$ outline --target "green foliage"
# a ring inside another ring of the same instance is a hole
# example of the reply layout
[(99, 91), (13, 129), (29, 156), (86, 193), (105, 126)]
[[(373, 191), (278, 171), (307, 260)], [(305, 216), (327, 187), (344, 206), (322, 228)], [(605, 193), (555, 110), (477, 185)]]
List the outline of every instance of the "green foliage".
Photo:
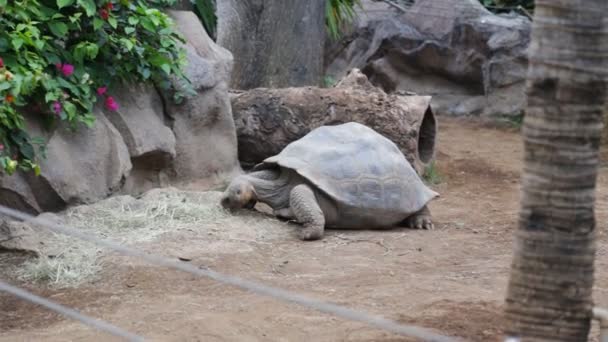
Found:
[(328, 0), (326, 3), (326, 28), (329, 34), (332, 39), (338, 39), (341, 34), (342, 29), (345, 24), (351, 23), (356, 14), (355, 11), (355, 6), (361, 6), (360, 0)]
[(185, 86), (183, 90), (175, 90), (175, 99), (179, 100), (191, 89), (182, 71), (185, 61), (185, 52), (178, 46), (184, 39), (172, 30), (172, 20), (157, 8), (174, 4), (175, 0), (30, 0), (14, 1), (0, 0), (0, 170), (11, 174), (18, 169), (40, 171), (37, 161), (39, 157), (44, 157), (44, 149), (41, 139), (33, 139), (27, 134), (24, 119), (21, 113), (26, 111), (40, 114), (44, 122), (66, 121), (73, 130), (80, 124), (91, 127), (94, 123), (93, 107), (100, 98), (109, 110), (118, 110), (118, 105), (111, 95), (113, 86), (120, 82), (153, 82), (163, 89), (173, 89), (169, 77), (174, 76)]
[(436, 166), (435, 161), (432, 161), (425, 169), (423, 173), (423, 178), (427, 184), (434, 185), (439, 184), (442, 180), (442, 178)]
[(523, 125), (524, 115), (523, 111), (518, 114), (514, 115), (503, 115), (498, 117), (497, 119), (498, 123), (503, 123), (506, 127), (511, 128), (518, 130), (520, 130)]
[(333, 87), (337, 82), (334, 77), (327, 75), (325, 77), (324, 75), (323, 82), (324, 86), (327, 88)]
[(194, 11), (198, 16), (210, 37), (215, 39), (216, 35), (217, 21), (217, 17), (215, 12), (216, 4), (216, 0), (191, 0), (194, 4)]
[[(350, 23), (356, 14), (354, 8), (361, 5), (360, 0), (328, 0), (326, 3), (326, 28), (333, 39), (338, 39), (341, 33), (343, 25)], [(214, 38), (216, 37), (217, 18), (215, 12), (216, 4), (216, 0), (189, 0), (194, 4), (195, 12), (200, 19), (209, 35)]]

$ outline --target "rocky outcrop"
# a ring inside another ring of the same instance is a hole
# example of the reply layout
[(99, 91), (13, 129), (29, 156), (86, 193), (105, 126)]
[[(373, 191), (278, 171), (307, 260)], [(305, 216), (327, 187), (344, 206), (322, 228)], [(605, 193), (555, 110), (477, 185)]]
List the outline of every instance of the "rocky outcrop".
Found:
[(227, 84), (232, 66), (232, 56), (230, 52), (215, 44), (207, 35), (202, 25), (194, 13), (183, 11), (171, 11), (171, 15), (175, 20), (178, 29), (188, 41), (186, 45), (188, 64), (185, 74), (191, 81), (197, 93), (196, 96), (181, 104), (176, 104), (169, 100), (165, 101), (167, 105), (167, 113), (172, 121), (171, 125), (176, 137), (176, 160), (173, 167), (174, 177), (184, 181), (206, 178), (210, 178), (219, 180), (241, 171), (237, 157), (237, 140)]
[[(45, 211), (52, 211), (60, 209), (70, 204), (89, 203), (105, 198), (121, 188), (132, 167), (127, 148), (122, 137), (116, 129), (98, 109), (96, 113), (97, 120), (92, 128), (81, 127), (75, 131), (70, 130), (63, 126), (56, 129), (47, 136), (47, 157), (40, 162), (42, 171), (40, 175), (36, 176), (31, 173), (27, 175), (28, 182), (40, 208)], [(41, 128), (34, 129), (34, 121), (30, 120), (30, 131), (37, 131), (43, 134)]]
[(33, 112), (27, 115), (29, 135), (45, 138), (48, 156), (41, 160), (41, 175), (18, 172), (11, 176), (0, 174), (0, 204), (34, 214), (62, 209), (69, 205), (95, 202), (117, 193), (138, 195), (152, 188), (196, 180), (212, 186), (241, 171), (237, 158), (237, 141), (226, 83), (230, 76), (233, 56), (210, 39), (196, 15), (188, 11), (170, 11), (177, 27), (186, 39), (188, 64), (186, 74), (193, 84), (197, 94), (176, 105), (171, 94), (161, 94), (150, 84), (127, 84), (107, 90), (121, 106), (116, 112), (101, 110), (101, 103), (95, 110), (96, 121), (92, 129), (81, 126), (75, 131), (69, 130), (62, 124), (50, 130), (43, 129)]
[(24, 253), (37, 256), (43, 255), (50, 256), (56, 256), (64, 251), (61, 246), (57, 246), (51, 242), (55, 233), (48, 229), (48, 227), (39, 224), (34, 220), (41, 220), (48, 223), (63, 225), (66, 222), (59, 216), (52, 213), (42, 213), (34, 218), (23, 221), (12, 220), (11, 218), (0, 216), (0, 252), (6, 251)]
[(373, 84), (381, 86), (387, 92), (402, 90), (433, 96), (433, 108), (436, 114), (465, 115), (519, 115), (524, 107), (525, 74), (527, 69), (527, 48), (530, 39), (531, 21), (527, 18), (516, 14), (495, 15), (487, 11), (475, 0), (419, 0), (403, 11), (387, 5), (367, 0), (363, 2), (365, 9), (360, 12), (360, 19), (347, 36), (338, 42), (329, 42), (326, 51), (326, 73), (336, 79), (340, 79), (349, 70), (357, 66), (365, 73)]
[(15, 252), (19, 252), (31, 254), (37, 254), (42, 242), (38, 234), (32, 227), (25, 223), (16, 221), (4, 220), (0, 218), (0, 252), (6, 251)]
[(131, 84), (118, 87), (116, 93), (116, 99), (122, 105), (118, 111), (105, 111), (105, 115), (119, 132), (127, 146), (132, 165), (132, 169), (125, 181), (121, 193), (137, 194), (167, 183), (167, 176), (166, 171), (172, 164), (176, 155), (175, 147), (176, 143), (175, 135), (165, 123), (165, 118), (163, 100), (161, 96), (152, 85), (146, 84), (135, 85)]

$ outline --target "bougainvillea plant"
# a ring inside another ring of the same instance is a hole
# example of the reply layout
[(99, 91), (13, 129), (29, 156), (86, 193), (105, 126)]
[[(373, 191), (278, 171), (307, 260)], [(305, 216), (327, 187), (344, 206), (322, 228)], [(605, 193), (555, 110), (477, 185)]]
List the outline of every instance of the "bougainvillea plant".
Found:
[[(10, 174), (19, 169), (40, 172), (38, 161), (44, 157), (44, 145), (42, 139), (31, 138), (27, 132), (23, 113), (37, 113), (46, 122), (65, 121), (70, 129), (76, 129), (80, 123), (90, 127), (96, 122), (93, 110), (94, 104), (101, 100), (106, 110), (115, 111), (121, 106), (112, 95), (114, 85), (120, 82), (152, 82), (163, 89), (172, 89), (176, 102), (193, 91), (182, 71), (185, 61), (185, 53), (179, 45), (185, 41), (173, 28), (172, 20), (158, 8), (172, 5), (176, 0), (30, 0), (14, 1), (0, 0), (0, 170)], [(174, 88), (170, 78), (177, 81), (179, 89)]]

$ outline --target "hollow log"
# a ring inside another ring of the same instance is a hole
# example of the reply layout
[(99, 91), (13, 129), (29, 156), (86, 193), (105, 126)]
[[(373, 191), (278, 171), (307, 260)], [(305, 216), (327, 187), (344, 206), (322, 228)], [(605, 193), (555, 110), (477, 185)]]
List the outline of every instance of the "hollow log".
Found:
[(388, 94), (364, 82), (360, 85), (353, 82), (342, 82), (334, 88), (303, 87), (275, 89), (260, 88), (234, 93), (231, 100), (238, 138), (238, 148), (239, 158), (244, 168), (248, 168), (279, 152), (289, 143), (302, 137), (315, 128), (325, 125), (333, 125), (354, 121), (368, 126), (393, 141), (420, 175), (426, 166), (434, 159), (437, 123), (430, 105), (431, 96), (421, 96)]

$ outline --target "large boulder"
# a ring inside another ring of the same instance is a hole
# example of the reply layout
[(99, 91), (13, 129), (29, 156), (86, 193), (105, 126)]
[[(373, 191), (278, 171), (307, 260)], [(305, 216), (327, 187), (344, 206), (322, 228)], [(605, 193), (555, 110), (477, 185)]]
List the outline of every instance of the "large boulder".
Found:
[(121, 188), (132, 167), (127, 147), (118, 131), (107, 119), (99, 109), (96, 109), (96, 121), (92, 128), (81, 127), (75, 131), (69, 130), (63, 124), (51, 132), (44, 131), (30, 119), (29, 131), (39, 133), (32, 135), (47, 136), (47, 157), (40, 162), (42, 172), (39, 177), (28, 172), (27, 179), (41, 211), (53, 211), (63, 209), (66, 205), (95, 202), (108, 196)]
[(0, 216), (0, 253), (5, 251), (25, 253), (37, 256), (43, 255), (50, 256), (56, 256), (63, 252), (62, 246), (56, 245), (56, 234), (47, 227), (39, 224), (33, 220), (41, 220), (64, 226), (65, 222), (60, 216), (50, 213), (42, 213), (34, 218), (23, 221), (13, 220), (12, 218)]
[(165, 124), (165, 117), (162, 97), (151, 84), (130, 84), (121, 86), (115, 89), (116, 98), (120, 106), (119, 111), (104, 111), (106, 116), (121, 135), (128, 149), (133, 168), (125, 182), (122, 192), (136, 195), (156, 187), (166, 185), (166, 177), (165, 170), (170, 167), (176, 155), (175, 146), (175, 136), (171, 129)]
[(22, 222), (0, 218), (0, 252), (6, 251), (28, 253), (37, 255), (42, 242), (39, 235), (32, 227)]
[(361, 69), (369, 78), (371, 82), (389, 92), (400, 90), (433, 96), (433, 108), (436, 114), (467, 115), (519, 115), (524, 107), (525, 78), (527, 67), (527, 47), (530, 41), (531, 23), (527, 17), (515, 14), (495, 15), (489, 12), (475, 0), (418, 0), (410, 7), (400, 10), (386, 4), (382, 6), (373, 1), (365, 0), (359, 19), (342, 41), (328, 43), (326, 55), (326, 73), (338, 80), (349, 70), (356, 67)]
[(37, 203), (36, 198), (26, 178), (22, 172), (18, 172), (11, 176), (0, 176), (0, 205), (1, 205), (28, 213), (33, 214), (40, 212), (40, 208)]
[(178, 29), (187, 41), (186, 46), (188, 65), (185, 74), (191, 81), (197, 94), (179, 105), (168, 99), (166, 103), (167, 114), (171, 119), (171, 126), (176, 138), (176, 158), (173, 168), (173, 177), (182, 181), (192, 181), (204, 178), (219, 182), (241, 172), (237, 157), (237, 139), (227, 85), (232, 66), (232, 56), (230, 52), (214, 43), (207, 34), (199, 20), (193, 12), (183, 11), (170, 11)]

